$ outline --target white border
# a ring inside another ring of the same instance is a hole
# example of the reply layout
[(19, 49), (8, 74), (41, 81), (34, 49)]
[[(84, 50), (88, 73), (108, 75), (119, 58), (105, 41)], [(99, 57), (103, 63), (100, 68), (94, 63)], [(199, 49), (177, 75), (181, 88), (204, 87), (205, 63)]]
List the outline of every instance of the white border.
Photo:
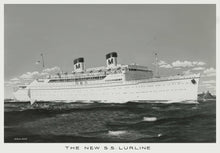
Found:
[[(219, 130), (219, 108), (219, 84), (219, 67), (220, 61), (218, 61), (220, 55), (218, 50), (219, 48), (219, 26), (220, 22), (219, 7), (219, 2), (216, 0), (165, 0), (167, 1), (161, 0), (124, 0), (126, 1), (120, 0), (30, 0), (19, 0), (21, 1), (13, 0), (2, 0), (0, 3), (0, 21), (1, 19), (0, 30), (2, 35), (0, 39), (0, 50), (1, 48), (0, 54), (1, 60), (0, 70), (1, 78), (0, 82), (1, 84), (0, 93), (1, 105), (0, 110), (1, 114), (0, 121), (1, 125), (0, 136), (0, 151), (4, 153), (9, 152), (20, 152), (24, 153), (37, 152), (51, 152), (55, 153), (68, 152), (75, 152), (79, 153), (84, 152), (142, 152), (147, 152), (156, 153), (158, 152), (175, 153), (197, 152), (204, 153), (208, 152), (213, 153), (220, 152), (220, 144), (219, 137), (220, 139)], [(217, 84), (216, 95), (217, 93), (216, 108), (217, 109), (216, 116), (217, 116), (216, 121), (217, 127), (216, 125), (217, 134), (216, 143), (23, 143), (25, 144), (17, 143), (4, 143), (4, 124), (3, 120), (4, 114), (4, 4), (137, 4), (135, 3), (142, 4), (203, 4), (216, 4), (217, 19), (216, 21), (217, 25), (216, 26), (217, 30), (216, 31), (216, 56)], [(78, 151), (76, 150), (66, 150), (65, 147), (66, 145), (71, 146), (80, 146), (81, 148), (85, 146), (92, 146), (97, 145), (101, 147), (106, 146), (110, 146), (112, 145), (116, 147), (121, 146), (150, 146), (152, 150), (132, 151), (133, 150), (127, 151), (106, 151), (102, 149), (96, 151), (92, 150), (88, 151), (82, 149)]]

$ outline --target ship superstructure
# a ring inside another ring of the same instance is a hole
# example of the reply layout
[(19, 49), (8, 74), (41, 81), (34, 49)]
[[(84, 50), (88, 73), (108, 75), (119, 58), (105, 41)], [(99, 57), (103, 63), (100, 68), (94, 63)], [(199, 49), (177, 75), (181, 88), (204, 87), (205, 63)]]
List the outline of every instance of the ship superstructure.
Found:
[(72, 102), (76, 101), (89, 102), (93, 101), (110, 102), (144, 101), (148, 100), (153, 101), (167, 101), (196, 100), (197, 96), (199, 79), (200, 75), (199, 74), (185, 75), (180, 75), (165, 77), (154, 77), (152, 70), (148, 69), (148, 67), (135, 64), (127, 65), (121, 65), (117, 63), (117, 52), (112, 52), (106, 55), (106, 66), (85, 69), (84, 58), (81, 57), (74, 60), (73, 63), (74, 71), (70, 74), (64, 73), (55, 75), (42, 79), (37, 79), (28, 85), (24, 86), (20, 86), (18, 90), (14, 94), (15, 98), (20, 101), (59, 101)]

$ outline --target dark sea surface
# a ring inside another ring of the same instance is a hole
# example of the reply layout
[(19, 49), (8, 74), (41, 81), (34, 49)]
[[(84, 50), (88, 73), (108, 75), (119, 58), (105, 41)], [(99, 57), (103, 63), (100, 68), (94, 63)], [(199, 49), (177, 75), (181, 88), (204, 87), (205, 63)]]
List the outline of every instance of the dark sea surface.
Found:
[(119, 104), (113, 103), (109, 104), (101, 103), (68, 103), (40, 102), (30, 105), (30, 103), (20, 102), (5, 102), (4, 107), (4, 138), (5, 142), (22, 143), (49, 143), (54, 142), (58, 143), (71, 142), (118, 142), (116, 143), (124, 142), (145, 143), (143, 142), (162, 143), (181, 143), (204, 142), (216, 143), (216, 101), (205, 101), (207, 102), (181, 103), (170, 103), (166, 104), (160, 103), (140, 103), (130, 102), (123, 104)]

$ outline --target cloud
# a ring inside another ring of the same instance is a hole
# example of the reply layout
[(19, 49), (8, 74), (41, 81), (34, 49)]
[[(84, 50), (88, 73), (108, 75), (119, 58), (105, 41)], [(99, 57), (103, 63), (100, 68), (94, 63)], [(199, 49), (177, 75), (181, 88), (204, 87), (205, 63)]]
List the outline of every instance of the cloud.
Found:
[(13, 82), (9, 81), (5, 81), (4, 84), (5, 87), (9, 87), (13, 86)]
[(192, 67), (193, 66), (192, 62), (188, 61), (178, 61), (180, 60), (173, 62), (172, 65), (174, 67)]
[(160, 60), (158, 63), (158, 65), (163, 65), (168, 64), (164, 61)]
[(173, 67), (169, 64), (164, 64), (166, 65), (160, 65), (161, 68), (171, 68)]
[(194, 61), (193, 64), (195, 66), (203, 66), (207, 64), (204, 62), (198, 61)]
[(176, 60), (178, 61), (172, 62), (172, 66), (175, 67), (179, 67), (179, 68), (183, 67), (183, 68), (187, 67), (202, 66), (206, 64), (205, 62), (197, 61), (182, 61)]
[[(159, 67), (164, 68), (173, 68), (177, 69), (186, 68), (198, 66), (202, 66), (206, 65), (206, 63), (201, 61), (182, 61), (178, 60), (171, 63), (168, 63), (164, 61), (160, 60), (158, 63)], [(199, 68), (195, 68), (195, 70), (202, 70), (205, 68), (201, 67), (197, 67)]]
[(180, 69), (182, 68), (176, 67), (173, 69)]
[(13, 78), (8, 81), (5, 81), (4, 85), (7, 86), (12, 86), (20, 84), (25, 84), (29, 83), (38, 78), (44, 78), (49, 75), (53, 75), (59, 73), (57, 72), (61, 72), (61, 69), (58, 67), (51, 67), (53, 68), (48, 68), (43, 70), (41, 73), (37, 71), (31, 72), (27, 72), (18, 77)]
[(184, 76), (185, 75), (192, 74), (191, 70), (185, 70), (187, 71), (183, 71)]
[(9, 79), (11, 80), (9, 81), (15, 82), (20, 80), (16, 77), (16, 78)]
[(15, 77), (16, 78), (13, 78), (8, 81), (4, 81), (4, 86), (8, 87), (12, 87), (13, 86), (21, 83), (21, 80), (19, 78)]
[(24, 74), (21, 75), (20, 78), (26, 80), (31, 80), (36, 78), (40, 76), (40, 73), (36, 71), (32, 72), (28, 72)]
[(8, 81), (4, 81), (4, 86), (9, 87), (13, 87), (13, 86), (21, 83), (21, 80), (17, 78), (13, 78)]
[(204, 70), (206, 68), (204, 67), (196, 67), (191, 70), (193, 70), (197, 71)]
[(53, 68), (48, 68), (43, 70), (41, 73), (37, 71), (32, 72), (28, 72), (21, 75), (19, 78), (25, 80), (33, 80), (39, 78), (44, 77), (48, 75), (53, 75), (59, 72), (61, 72), (61, 69), (58, 67), (51, 67)]
[(172, 68), (172, 66), (164, 61), (160, 60), (158, 63), (159, 67), (164, 68)]
[(43, 72), (43, 73), (48, 74), (55, 74), (62, 71), (61, 70), (60, 68), (56, 66), (56, 67), (44, 69)]
[(216, 72), (215, 68), (211, 67), (211, 68), (206, 69), (203, 71), (204, 75), (202, 76), (207, 77), (216, 76)]

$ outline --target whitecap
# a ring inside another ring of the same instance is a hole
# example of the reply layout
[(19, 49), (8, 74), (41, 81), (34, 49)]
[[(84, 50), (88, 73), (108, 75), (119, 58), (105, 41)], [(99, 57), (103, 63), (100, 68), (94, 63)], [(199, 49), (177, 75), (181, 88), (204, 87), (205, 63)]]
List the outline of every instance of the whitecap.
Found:
[(199, 102), (195, 100), (186, 100), (188, 101), (183, 101), (180, 103), (189, 104), (199, 104)]
[(145, 121), (152, 122), (157, 120), (157, 117), (143, 117), (143, 121)]
[(122, 135), (128, 132), (125, 130), (119, 130), (117, 131), (108, 131), (108, 134), (113, 136), (117, 136)]
[(161, 137), (162, 135), (160, 132), (157, 136), (157, 137)]

